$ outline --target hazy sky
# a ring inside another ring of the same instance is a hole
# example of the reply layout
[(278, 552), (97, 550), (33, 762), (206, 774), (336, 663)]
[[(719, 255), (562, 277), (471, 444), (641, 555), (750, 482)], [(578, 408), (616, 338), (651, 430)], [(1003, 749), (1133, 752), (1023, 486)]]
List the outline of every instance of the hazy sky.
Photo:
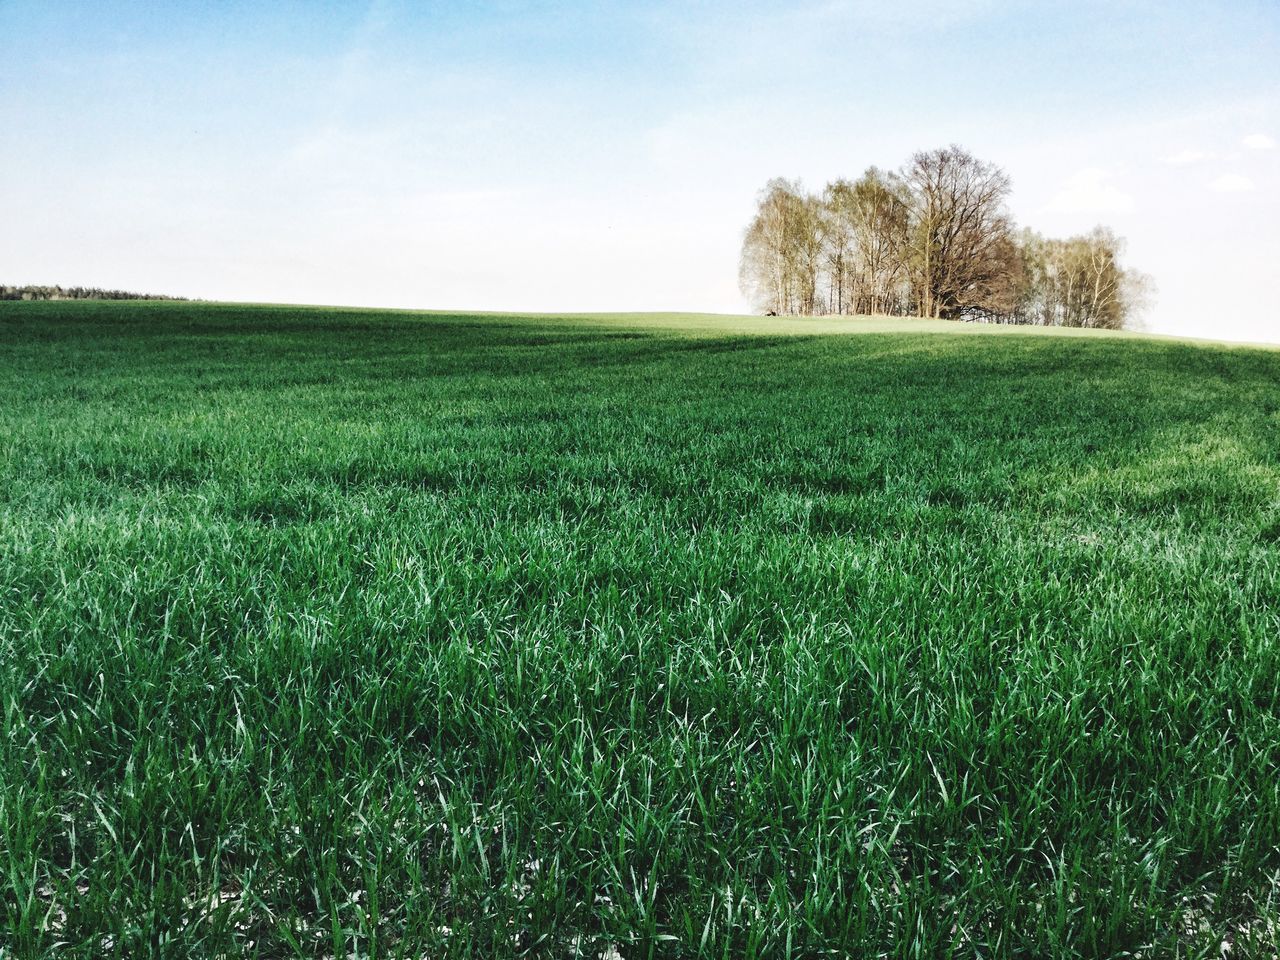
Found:
[(746, 310), (737, 288), (738, 247), (757, 192), (771, 176), (798, 177), (813, 188), (873, 164), (896, 168), (915, 150), (956, 142), (1003, 166), (1014, 180), (1013, 210), (1020, 223), (1060, 235), (1107, 223), (1129, 239), (1128, 262), (1152, 274), (1159, 289), (1149, 328), (1203, 336), (1280, 341), (1280, 2), (1020, 2), (1016, 0), (817, 0), (792, 4), (739, 2), (179, 3), (0, 1), (0, 282), (99, 285), (225, 299), (515, 310)]

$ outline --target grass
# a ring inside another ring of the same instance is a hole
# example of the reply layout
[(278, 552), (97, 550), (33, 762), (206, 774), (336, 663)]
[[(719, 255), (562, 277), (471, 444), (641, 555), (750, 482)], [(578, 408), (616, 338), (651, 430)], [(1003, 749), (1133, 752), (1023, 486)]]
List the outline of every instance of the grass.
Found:
[(1280, 932), (1280, 352), (1108, 335), (1064, 336), (905, 321), (781, 321), (702, 317), (502, 317), (195, 304), (0, 303), (0, 956), (9, 957), (975, 957), (1274, 956)]

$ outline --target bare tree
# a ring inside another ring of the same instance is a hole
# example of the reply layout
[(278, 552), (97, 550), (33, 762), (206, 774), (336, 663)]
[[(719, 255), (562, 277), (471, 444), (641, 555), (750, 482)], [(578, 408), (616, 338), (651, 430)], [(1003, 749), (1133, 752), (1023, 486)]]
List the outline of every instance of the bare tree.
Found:
[(917, 308), (923, 316), (952, 318), (998, 314), (1001, 304), (996, 302), (1003, 291), (1002, 275), (1014, 258), (1010, 220), (1003, 206), (1011, 185), (1007, 175), (995, 165), (978, 160), (960, 147), (954, 146), (915, 154), (903, 176), (911, 190), (912, 218), (910, 265)]

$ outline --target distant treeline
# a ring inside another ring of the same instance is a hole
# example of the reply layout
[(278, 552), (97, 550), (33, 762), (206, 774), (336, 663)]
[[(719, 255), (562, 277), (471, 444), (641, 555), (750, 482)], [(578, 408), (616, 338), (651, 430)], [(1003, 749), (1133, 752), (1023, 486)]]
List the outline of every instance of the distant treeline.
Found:
[(38, 286), (34, 285), (18, 286), (0, 285), (0, 301), (25, 300), (183, 300), (187, 298), (87, 287)]
[(954, 146), (916, 154), (899, 173), (870, 168), (857, 181), (835, 180), (818, 195), (806, 192), (798, 182), (775, 178), (761, 191), (758, 209), (744, 236), (740, 272), (741, 288), (760, 311), (781, 314), (879, 314), (977, 320), (988, 322), (1119, 329), (1129, 323), (1150, 289), (1149, 279), (1120, 265), (1124, 242), (1105, 227), (1068, 239), (1046, 238), (1028, 229), (1017, 230), (1005, 206), (1011, 183), (1003, 170)]

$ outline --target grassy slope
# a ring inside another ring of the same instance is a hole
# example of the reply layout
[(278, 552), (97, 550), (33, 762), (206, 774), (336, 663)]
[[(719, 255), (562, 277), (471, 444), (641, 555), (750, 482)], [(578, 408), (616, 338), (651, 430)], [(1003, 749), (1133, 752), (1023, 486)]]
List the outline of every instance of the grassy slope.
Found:
[(0, 955), (209, 955), (252, 948), (267, 956), (425, 955), (678, 956), (887, 955), (1192, 956), (1232, 939), (1238, 956), (1274, 949), (1280, 878), (1280, 352), (1131, 337), (1038, 335), (905, 321), (774, 321), (701, 317), (515, 318), (182, 304), (0, 303)]

